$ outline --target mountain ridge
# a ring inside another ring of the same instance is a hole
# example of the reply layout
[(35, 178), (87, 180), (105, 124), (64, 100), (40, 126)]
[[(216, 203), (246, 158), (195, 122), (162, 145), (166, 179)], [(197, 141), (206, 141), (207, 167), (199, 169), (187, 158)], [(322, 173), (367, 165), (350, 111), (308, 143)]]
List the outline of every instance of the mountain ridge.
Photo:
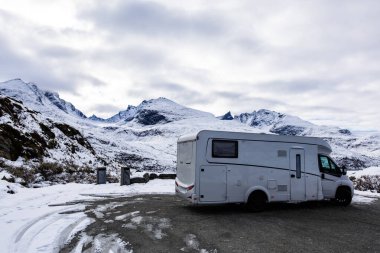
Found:
[[(261, 133), (271, 133), (285, 135), (313, 136), (322, 138), (329, 142), (334, 151), (332, 155), (339, 164), (357, 169), (380, 164), (380, 134), (374, 134), (366, 136), (358, 136), (352, 133), (347, 129), (331, 126), (319, 126), (294, 116), (264, 109), (232, 116), (231, 111), (217, 118), (213, 114), (186, 107), (162, 97), (143, 101), (138, 106), (128, 106), (126, 110), (122, 111), (107, 119), (101, 119), (94, 115), (88, 118), (70, 103), (60, 98), (58, 93), (40, 90), (36, 84), (25, 83), (18, 79), (0, 83), (0, 102), (2, 106), (0, 112), (0, 139), (7, 145), (0, 145), (0, 162), (10, 166), (21, 164), (28, 167), (44, 162), (68, 163), (77, 166), (86, 166), (94, 169), (100, 166), (107, 166), (115, 177), (119, 175), (118, 168), (125, 166), (137, 170), (174, 171), (176, 159), (176, 141), (179, 136), (196, 132), (204, 129), (215, 130)], [(8, 144), (19, 147), (17, 152), (9, 150)], [(32, 149), (36, 149), (38, 153), (27, 153)], [(10, 139), (8, 135), (15, 136)]]
[(71, 103), (64, 100), (60, 98), (58, 93), (46, 90), (41, 89), (34, 83), (27, 83), (20, 79), (13, 79), (8, 81), (0, 83), (0, 94), (2, 94), (27, 103), (28, 107), (31, 107), (31, 109), (41, 109), (41, 105), (46, 107), (53, 106), (59, 109), (63, 112), (68, 115), (73, 115), (77, 116), (81, 118), (87, 118), (84, 113), (79, 110)]

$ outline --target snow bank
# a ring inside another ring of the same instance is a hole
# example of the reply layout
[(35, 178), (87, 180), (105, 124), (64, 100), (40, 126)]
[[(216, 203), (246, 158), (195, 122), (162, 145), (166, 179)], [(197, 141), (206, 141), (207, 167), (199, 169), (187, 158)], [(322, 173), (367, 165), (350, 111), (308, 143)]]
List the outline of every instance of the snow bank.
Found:
[(351, 176), (360, 177), (364, 175), (380, 175), (380, 167), (370, 167), (365, 169), (356, 171), (349, 171), (347, 172), (348, 176)]
[(348, 174), (350, 178), (353, 182), (355, 189), (355, 190), (364, 191), (369, 191), (380, 194), (380, 167), (372, 167), (357, 171), (352, 171), (348, 172)]
[(10, 183), (4, 180), (0, 180), (0, 198), (3, 198), (9, 195), (10, 194), (14, 194), (18, 192), (21, 187), (19, 184)]
[(4, 180), (1, 180), (3, 178), (12, 178), (12, 175), (9, 173), (5, 171), (0, 171), (0, 200), (1, 199), (10, 194), (14, 194), (17, 193), (22, 186), (20, 184), (10, 183)]

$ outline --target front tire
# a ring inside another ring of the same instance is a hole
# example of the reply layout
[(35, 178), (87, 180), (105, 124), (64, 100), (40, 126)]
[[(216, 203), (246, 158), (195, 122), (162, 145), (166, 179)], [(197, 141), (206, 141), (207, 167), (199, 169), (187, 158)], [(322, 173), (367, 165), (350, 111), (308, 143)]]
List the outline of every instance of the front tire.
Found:
[(349, 189), (345, 188), (338, 188), (337, 192), (336, 193), (335, 201), (338, 205), (343, 206), (347, 206), (351, 203), (352, 199), (351, 191)]
[(247, 207), (249, 211), (254, 212), (259, 212), (264, 211), (267, 203), (267, 198), (265, 193), (260, 191), (256, 191), (252, 193), (251, 193), (248, 199), (247, 203)]

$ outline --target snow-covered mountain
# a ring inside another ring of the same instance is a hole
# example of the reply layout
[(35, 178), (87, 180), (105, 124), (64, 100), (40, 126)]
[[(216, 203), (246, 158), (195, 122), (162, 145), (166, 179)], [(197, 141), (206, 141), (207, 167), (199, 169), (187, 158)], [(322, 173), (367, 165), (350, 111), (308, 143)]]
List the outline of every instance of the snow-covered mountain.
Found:
[(332, 146), (333, 152), (332, 154), (339, 164), (343, 164), (352, 169), (357, 169), (379, 164), (380, 160), (378, 157), (380, 153), (379, 150), (379, 135), (377, 134), (370, 135), (354, 134), (350, 130), (333, 126), (321, 126), (313, 124), (297, 117), (263, 109), (249, 113), (244, 113), (234, 116), (233, 120), (236, 120), (244, 124), (248, 125), (266, 132), (282, 135), (310, 136), (323, 138)]
[(319, 126), (303, 120), (297, 117), (263, 109), (249, 113), (244, 113), (234, 116), (229, 112), (219, 118), (211, 114), (185, 107), (165, 98), (161, 98), (144, 101), (138, 106), (128, 106), (126, 110), (122, 111), (107, 119), (103, 119), (94, 115), (88, 118), (70, 103), (61, 99), (57, 93), (41, 90), (35, 84), (25, 83), (19, 79), (0, 83), (0, 163), (11, 166), (31, 166), (44, 162), (54, 162), (76, 166), (83, 166), (93, 169), (99, 166), (106, 166), (116, 176), (121, 166), (127, 166), (133, 169), (162, 171), (175, 169), (176, 153), (176, 141), (179, 136), (192, 133), (204, 129), (273, 133), (287, 135), (317, 136), (325, 139), (331, 144), (334, 151), (333, 155), (338, 162), (354, 169), (370, 166), (380, 165), (380, 134), (375, 134), (363, 136), (352, 133), (348, 130), (329, 126)]
[(107, 119), (103, 119), (98, 117), (94, 115), (89, 118), (92, 120), (110, 123), (124, 123), (132, 121), (139, 123), (143, 125), (154, 125), (158, 123), (168, 123), (173, 121), (177, 121), (183, 119), (195, 118), (203, 116), (208, 116), (213, 117), (212, 114), (184, 107), (172, 101), (162, 97), (156, 99), (148, 100), (144, 100), (140, 105), (136, 106), (129, 105), (127, 109), (118, 113), (111, 117)]
[(240, 122), (267, 132), (283, 135), (311, 136), (325, 137), (325, 135), (351, 135), (351, 132), (347, 129), (342, 129), (337, 127), (325, 126), (320, 126), (313, 124), (298, 117), (284, 114), (264, 109), (259, 110), (251, 113), (243, 113), (234, 117), (233, 119), (240, 121)]
[(0, 94), (10, 97), (23, 102), (25, 104), (31, 109), (38, 111), (42, 113), (57, 112), (62, 112), (68, 115), (76, 116), (80, 118), (86, 118), (86, 116), (80, 111), (75, 108), (71, 103), (67, 102), (59, 97), (58, 93), (53, 92), (49, 91), (45, 91), (38, 88), (36, 84), (32, 83), (25, 83), (20, 79), (16, 79), (1, 83), (0, 84)]

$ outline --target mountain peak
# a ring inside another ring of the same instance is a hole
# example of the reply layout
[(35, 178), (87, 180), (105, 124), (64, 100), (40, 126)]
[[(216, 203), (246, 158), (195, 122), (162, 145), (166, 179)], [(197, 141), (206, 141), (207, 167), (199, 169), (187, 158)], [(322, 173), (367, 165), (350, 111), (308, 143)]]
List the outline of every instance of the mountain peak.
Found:
[(97, 121), (102, 122), (107, 121), (105, 119), (98, 117), (94, 114), (91, 116), (87, 118), (94, 121)]
[(50, 113), (55, 112), (55, 114), (62, 112), (69, 115), (73, 115), (82, 118), (87, 118), (82, 112), (78, 110), (70, 103), (60, 98), (58, 93), (50, 91), (40, 89), (35, 83), (26, 83), (21, 79), (17, 78), (4, 82), (0, 83), (0, 94), (22, 101), (28, 107), (37, 111), (49, 111)]
[[(137, 106), (129, 105), (127, 109), (119, 112), (110, 118), (103, 120), (109, 123), (124, 122), (124, 123), (132, 121), (144, 125), (154, 125), (159, 123), (162, 124), (170, 122), (187, 118), (202, 117), (213, 117), (212, 114), (200, 111), (183, 106), (171, 100), (164, 97), (160, 97), (154, 99), (144, 100)], [(95, 116), (96, 117), (90, 117), (91, 120), (99, 121), (99, 118)]]
[(227, 113), (221, 116), (216, 117), (221, 120), (233, 120), (234, 118), (229, 110)]
[(175, 102), (171, 100), (164, 97), (160, 97), (156, 98), (147, 100), (143, 100), (140, 105), (140, 106), (152, 104), (157, 105), (157, 104), (176, 105), (180, 105)]

